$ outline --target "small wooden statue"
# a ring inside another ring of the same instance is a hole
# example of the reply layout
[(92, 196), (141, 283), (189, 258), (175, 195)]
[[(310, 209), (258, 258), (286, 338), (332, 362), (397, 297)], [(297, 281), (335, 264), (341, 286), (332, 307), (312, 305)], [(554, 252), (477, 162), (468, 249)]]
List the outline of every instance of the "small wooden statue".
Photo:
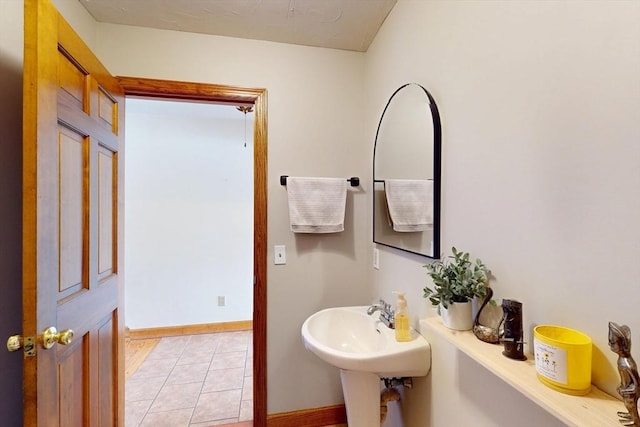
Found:
[(631, 354), (631, 333), (629, 327), (625, 325), (621, 326), (613, 322), (609, 322), (609, 335), (608, 337), (610, 349), (618, 355), (617, 367), (621, 378), (621, 383), (617, 390), (623, 399), (623, 402), (628, 412), (617, 412), (618, 416), (621, 418), (620, 422), (626, 426), (640, 427), (640, 417), (638, 412), (637, 403), (640, 393), (640, 378), (638, 373), (637, 366)]
[(509, 358), (517, 360), (526, 360), (527, 358), (524, 354), (524, 350), (522, 318), (522, 303), (515, 300), (503, 299), (502, 304), (504, 315), (504, 332), (502, 340), (504, 343), (504, 350), (502, 354)]

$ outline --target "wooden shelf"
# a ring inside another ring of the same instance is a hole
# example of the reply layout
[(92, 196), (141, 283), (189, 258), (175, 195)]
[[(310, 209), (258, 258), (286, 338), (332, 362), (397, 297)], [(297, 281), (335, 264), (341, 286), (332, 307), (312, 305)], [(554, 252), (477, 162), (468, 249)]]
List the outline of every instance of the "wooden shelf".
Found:
[(527, 361), (515, 361), (502, 355), (503, 346), (485, 343), (477, 339), (471, 331), (456, 331), (446, 328), (439, 317), (435, 317), (420, 320), (421, 326), (430, 328), (438, 335), (444, 338), (456, 347), (551, 414), (569, 426), (583, 427), (587, 426), (610, 427), (620, 427), (619, 417), (615, 414), (619, 411), (626, 411), (621, 401), (605, 393), (593, 385), (591, 392), (585, 396), (573, 396), (558, 392), (548, 387), (537, 379), (534, 358), (529, 354)]

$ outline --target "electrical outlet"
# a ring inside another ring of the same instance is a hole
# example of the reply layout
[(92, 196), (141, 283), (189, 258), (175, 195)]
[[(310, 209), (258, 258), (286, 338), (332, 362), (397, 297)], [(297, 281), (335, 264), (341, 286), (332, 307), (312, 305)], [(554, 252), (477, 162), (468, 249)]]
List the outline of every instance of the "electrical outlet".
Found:
[(218, 306), (225, 306), (225, 296), (218, 296)]
[(373, 268), (377, 270), (379, 270), (379, 249), (375, 248), (373, 250)]
[(275, 245), (274, 248), (274, 264), (278, 265), (282, 265), (286, 264), (286, 246), (284, 245)]

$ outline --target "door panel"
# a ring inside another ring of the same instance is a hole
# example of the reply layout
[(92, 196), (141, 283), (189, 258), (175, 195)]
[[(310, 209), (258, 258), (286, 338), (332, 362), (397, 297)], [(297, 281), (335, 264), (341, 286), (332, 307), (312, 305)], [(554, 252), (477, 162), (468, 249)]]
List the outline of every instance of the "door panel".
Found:
[(114, 169), (116, 166), (113, 152), (103, 147), (99, 147), (97, 155), (98, 161), (98, 170), (97, 174), (98, 186), (98, 251), (98, 270), (99, 278), (103, 279), (110, 275), (113, 271), (113, 251), (115, 247), (114, 222), (114, 210), (116, 199), (116, 194), (113, 190), (117, 183), (114, 179)]
[(103, 88), (99, 86), (98, 95), (98, 115), (103, 121), (102, 125), (109, 129), (114, 133), (117, 134), (117, 125), (118, 103), (114, 97)]
[(99, 426), (105, 426), (114, 425), (113, 418), (116, 399), (115, 391), (110, 385), (114, 377), (117, 373), (112, 343), (116, 338), (117, 334), (115, 312), (111, 312), (98, 328), (97, 338), (97, 371), (98, 391), (99, 395), (97, 399), (99, 407), (96, 412), (99, 419)]
[(88, 399), (89, 391), (86, 386), (88, 384), (87, 373), (84, 367), (89, 365), (89, 354), (88, 335), (77, 338), (70, 348), (59, 349), (58, 359), (59, 373), (59, 384), (58, 391), (60, 403), (60, 427), (67, 427), (89, 425), (87, 417), (88, 413), (87, 409), (89, 405)]
[(86, 221), (84, 214), (85, 192), (84, 184), (86, 181), (84, 175), (85, 166), (88, 162), (84, 153), (85, 138), (77, 133), (59, 125), (58, 141), (59, 163), (58, 167), (59, 175), (59, 253), (59, 302), (84, 288), (88, 288), (88, 283), (83, 282), (83, 267), (87, 264), (83, 254), (84, 240), (84, 235), (83, 231)]
[[(24, 358), (24, 425), (41, 427), (114, 426), (124, 425), (124, 325), (122, 313), (123, 285), (119, 267), (122, 256), (122, 182), (121, 158), (124, 130), (123, 90), (47, 0), (25, 0), (25, 21), (23, 199), (24, 225), (23, 246), (24, 274), (23, 291), (23, 335), (37, 337), (36, 355)], [(59, 344), (47, 349), (41, 332), (50, 326), (74, 332), (73, 342), (67, 343), (64, 337), (58, 337)]]
[(58, 50), (58, 74), (59, 85), (67, 94), (73, 98), (73, 102), (79, 110), (86, 110), (85, 103), (86, 82), (87, 72), (80, 68), (79, 64), (75, 63), (72, 57), (65, 51), (59, 47)]

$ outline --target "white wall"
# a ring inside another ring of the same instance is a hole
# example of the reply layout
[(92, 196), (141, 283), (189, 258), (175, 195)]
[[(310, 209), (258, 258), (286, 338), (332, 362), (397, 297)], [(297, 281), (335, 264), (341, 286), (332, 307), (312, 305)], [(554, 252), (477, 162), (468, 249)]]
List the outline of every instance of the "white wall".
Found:
[[(493, 270), (496, 299), (513, 298), (524, 303), (525, 341), (532, 343), (531, 327), (546, 323), (568, 326), (589, 334), (594, 342), (593, 381), (613, 395), (619, 382), (614, 355), (607, 346), (607, 323), (611, 320), (630, 325), (635, 341), (640, 343), (639, 292), (640, 218), (640, 30), (640, 3), (628, 1), (548, 2), (438, 1), (399, 0), (366, 55), (366, 82), (367, 104), (366, 135), (371, 141), (385, 101), (400, 84), (413, 81), (424, 85), (437, 100), (443, 124), (443, 247), (448, 255), (452, 244), (480, 258)], [(513, 389), (503, 383), (487, 379), (480, 366), (453, 351), (449, 345), (430, 335), (433, 344), (433, 372), (426, 385), (408, 399), (411, 422), (404, 425), (439, 426), (460, 425), (489, 426), (513, 426), (513, 418), (501, 413), (507, 406), (500, 402), (514, 402), (508, 414), (517, 414), (518, 425), (555, 425), (553, 420), (523, 399), (513, 399)], [(415, 327), (418, 318), (434, 314), (421, 297), (427, 278), (423, 266), (428, 260), (380, 247), (380, 271), (370, 271), (377, 293), (389, 299), (400, 278), (406, 289)], [(490, 396), (476, 384), (490, 380)], [(426, 401), (432, 414), (424, 415)]]
[[(178, 326), (252, 319), (253, 277), (253, 114), (249, 113), (245, 123), (245, 116), (234, 107), (210, 104), (127, 98), (126, 104), (125, 221), (125, 318), (127, 326), (133, 329), (168, 326)], [(218, 296), (225, 297), (225, 306), (218, 306)], [(250, 139), (245, 148), (245, 134)]]
[[(364, 100), (362, 96), (364, 55), (359, 53), (232, 38), (104, 24), (98, 24), (96, 53), (112, 74), (121, 75), (266, 88), (268, 92), (268, 229), (267, 349), (268, 413), (275, 413), (341, 403), (342, 397), (338, 372), (304, 349), (300, 335), (301, 324), (311, 314), (321, 308), (336, 305), (369, 303), (371, 285), (365, 279), (371, 238), (368, 221), (372, 209), (367, 200), (368, 180), (364, 178), (362, 187), (349, 190), (344, 233), (323, 236), (293, 235), (289, 229), (286, 189), (279, 184), (279, 175), (304, 176), (370, 177), (371, 172), (370, 141), (363, 138)], [(272, 247), (283, 243), (287, 248), (287, 265), (274, 266)]]
[(51, 2), (64, 18), (72, 27), (76, 33), (80, 36), (86, 45), (92, 50), (95, 48), (97, 31), (97, 23), (90, 13), (83, 7), (79, 0), (50, 0)]

